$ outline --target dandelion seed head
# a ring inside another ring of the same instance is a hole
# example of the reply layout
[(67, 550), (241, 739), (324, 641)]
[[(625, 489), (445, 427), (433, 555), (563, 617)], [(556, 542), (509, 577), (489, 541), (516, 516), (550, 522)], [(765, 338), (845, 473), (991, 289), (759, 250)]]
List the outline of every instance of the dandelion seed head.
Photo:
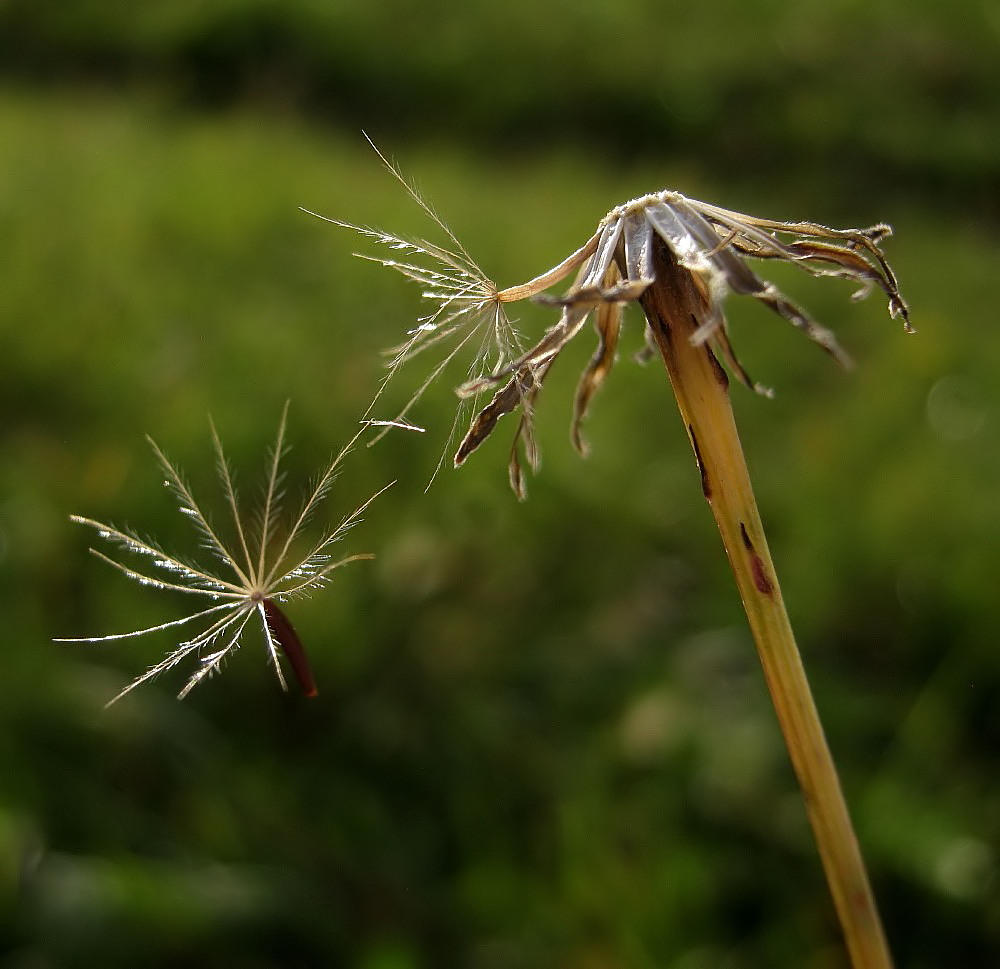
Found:
[[(751, 379), (732, 347), (722, 306), (727, 293), (752, 297), (804, 333), (843, 365), (851, 363), (834, 336), (750, 267), (748, 260), (786, 261), (816, 276), (842, 277), (857, 283), (852, 299), (862, 299), (878, 288), (888, 297), (890, 317), (902, 317), (907, 332), (913, 330), (894, 274), (878, 244), (893, 231), (884, 222), (865, 229), (834, 229), (812, 222), (787, 222), (758, 218), (688, 198), (671, 189), (640, 196), (610, 210), (587, 242), (560, 263), (526, 283), (497, 291), (478, 270), (477, 313), (527, 298), (559, 307), (561, 316), (531, 347), (515, 356), (501, 354), (505, 362), (490, 371), (481, 368), (457, 389), (463, 399), (493, 390), (493, 397), (474, 417), (455, 455), (455, 465), (461, 464), (490, 435), (502, 417), (516, 411), (520, 415), (511, 452), (510, 477), (516, 492), (523, 496), (522, 452), (530, 468), (539, 463), (532, 425), (535, 400), (556, 357), (592, 318), (599, 346), (580, 378), (574, 408), (571, 439), (581, 452), (587, 450), (580, 429), (593, 396), (605, 380), (615, 360), (625, 304), (640, 300), (647, 287), (656, 283), (652, 255), (656, 243), (668, 246), (677, 264), (695, 277), (706, 298), (705, 322), (694, 335), (694, 341), (708, 346), (740, 381), (768, 397), (773, 391)], [(549, 297), (546, 290), (575, 272), (574, 279), (563, 297)], [(419, 327), (412, 344), (396, 360), (401, 363), (412, 353), (423, 332)]]
[[(887, 298), (890, 317), (902, 318), (906, 332), (912, 332), (907, 306), (879, 243), (893, 231), (885, 222), (861, 229), (837, 229), (811, 222), (790, 222), (759, 218), (696, 200), (669, 189), (641, 195), (609, 210), (588, 241), (556, 265), (525, 283), (500, 289), (478, 266), (456, 236), (377, 148), (381, 161), (448, 239), (447, 247), (330, 219), (378, 244), (409, 253), (409, 261), (374, 255), (363, 256), (412, 279), (435, 308), (407, 332), (407, 340), (391, 352), (390, 377), (416, 357), (435, 348), (445, 357), (432, 368), (396, 419), (403, 424), (411, 407), (462, 351), (473, 357), (457, 390), (461, 402), (451, 429), (454, 434), (468, 406), (486, 392), (493, 396), (475, 411), (454, 455), (455, 466), (462, 464), (508, 413), (519, 414), (510, 457), (510, 479), (518, 495), (523, 497), (524, 465), (538, 466), (538, 450), (533, 431), (535, 403), (554, 361), (590, 320), (597, 334), (597, 350), (579, 378), (570, 433), (577, 450), (587, 451), (580, 428), (593, 398), (611, 371), (617, 353), (625, 305), (640, 301), (649, 286), (656, 284), (653, 255), (655, 245), (667, 245), (677, 266), (691, 274), (706, 303), (704, 321), (691, 339), (711, 350), (740, 382), (769, 397), (774, 391), (750, 378), (730, 342), (723, 302), (729, 293), (753, 298), (798, 329), (846, 367), (851, 362), (833, 334), (751, 268), (750, 260), (787, 262), (815, 276), (842, 277), (856, 284), (851, 299), (862, 299), (878, 288)], [(525, 298), (559, 308), (559, 318), (526, 350), (506, 311), (510, 305)], [(547, 290), (571, 276), (569, 290), (553, 298)]]

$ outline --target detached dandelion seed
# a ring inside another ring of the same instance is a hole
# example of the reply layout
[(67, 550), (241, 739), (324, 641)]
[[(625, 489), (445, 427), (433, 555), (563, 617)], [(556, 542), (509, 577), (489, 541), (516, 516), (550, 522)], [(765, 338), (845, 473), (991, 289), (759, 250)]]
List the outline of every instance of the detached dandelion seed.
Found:
[(231, 524), (231, 539), (225, 539), (195, 498), (183, 475), (151, 438), (150, 443), (182, 513), (194, 523), (203, 545), (222, 566), (210, 571), (192, 560), (168, 554), (157, 544), (132, 532), (74, 514), (70, 519), (94, 529), (100, 538), (152, 563), (144, 572), (94, 548), (92, 553), (130, 579), (151, 588), (188, 594), (203, 603), (214, 603), (176, 619), (134, 631), (90, 637), (64, 638), (58, 642), (101, 643), (137, 638), (189, 625), (201, 628), (178, 645), (112, 699), (111, 703), (194, 654), (198, 664), (178, 696), (183, 699), (197, 684), (220, 670), (224, 662), (240, 647), (251, 620), (258, 620), (269, 659), (282, 688), (287, 689), (278, 650), (285, 655), (304, 694), (315, 696), (318, 691), (301, 640), (279, 604), (323, 587), (334, 570), (353, 561), (373, 558), (370, 554), (356, 554), (335, 560), (330, 553), (385, 487), (352, 511), (301, 554), (292, 554), (299, 536), (326, 496), (343, 460), (361, 432), (336, 456), (315, 482), (296, 515), (282, 527), (279, 518), (284, 486), (280, 466), (287, 449), (285, 441), (287, 410), (286, 404), (266, 471), (262, 506), (251, 523), (245, 519), (231, 468), (213, 423), (211, 430), (218, 475)]

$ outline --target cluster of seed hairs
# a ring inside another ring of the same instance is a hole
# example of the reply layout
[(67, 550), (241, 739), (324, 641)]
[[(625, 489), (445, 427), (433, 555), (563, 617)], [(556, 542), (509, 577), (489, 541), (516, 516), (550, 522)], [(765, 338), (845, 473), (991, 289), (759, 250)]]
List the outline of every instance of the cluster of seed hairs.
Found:
[(75, 515), (72, 520), (94, 529), (100, 538), (152, 563), (149, 570), (139, 570), (94, 548), (91, 552), (133, 581), (155, 589), (185, 593), (211, 604), (176, 619), (133, 631), (93, 637), (57, 640), (64, 642), (102, 643), (145, 636), (189, 624), (199, 625), (198, 631), (175, 647), (112, 699), (111, 703), (194, 654), (198, 663), (179, 695), (182, 699), (198, 684), (216, 672), (240, 646), (250, 621), (258, 619), (267, 653), (282, 689), (287, 689), (278, 651), (285, 655), (304, 694), (311, 696), (318, 692), (304, 649), (290, 621), (278, 604), (321, 588), (334, 570), (353, 561), (373, 557), (365, 553), (334, 559), (332, 549), (355, 524), (380, 491), (364, 502), (302, 552), (296, 550), (298, 536), (325, 498), (353, 441), (339, 453), (317, 479), (294, 517), (283, 522), (280, 510), (284, 492), (280, 464), (285, 454), (286, 405), (267, 466), (260, 512), (246, 521), (230, 465), (213, 424), (212, 435), (218, 474), (230, 521), (228, 540), (204, 511), (181, 473), (153, 441), (149, 439), (168, 486), (178, 500), (180, 511), (194, 523), (203, 546), (221, 567), (211, 568), (164, 551), (159, 545), (133, 532)]
[[(731, 346), (721, 300), (729, 292), (753, 297), (804, 333), (845, 366), (850, 362), (832, 334), (752, 269), (747, 259), (786, 261), (816, 276), (844, 277), (858, 285), (853, 299), (864, 298), (875, 287), (887, 296), (890, 316), (902, 318), (906, 331), (912, 332), (906, 304), (879, 243), (892, 232), (885, 223), (862, 229), (836, 229), (810, 222), (787, 222), (754, 217), (695, 200), (668, 190), (642, 196), (612, 209), (599, 223), (593, 235), (565, 260), (526, 283), (500, 290), (478, 267), (448, 227), (380, 152), (383, 162), (450, 240), (448, 248), (330, 219), (385, 247), (406, 253), (405, 259), (364, 255), (418, 283), (434, 308), (408, 334), (406, 342), (394, 352), (388, 377), (423, 351), (447, 346), (446, 353), (420, 385), (396, 420), (403, 420), (426, 389), (470, 342), (475, 348), (473, 362), (456, 393), (465, 402), (493, 390), (492, 398), (477, 410), (453, 457), (458, 467), (488, 438), (503, 415), (520, 411), (509, 463), (511, 485), (520, 498), (526, 493), (521, 453), (534, 471), (540, 460), (533, 430), (534, 403), (553, 362), (593, 315), (599, 345), (579, 380), (570, 435), (577, 450), (586, 451), (580, 427), (593, 397), (615, 362), (625, 305), (637, 301), (655, 281), (653, 249), (658, 240), (670, 247), (676, 262), (694, 276), (708, 303), (707, 319), (693, 337), (720, 356), (738, 380), (766, 396), (772, 391), (751, 379)], [(560, 309), (559, 319), (527, 350), (507, 315), (506, 306), (526, 298)], [(564, 295), (554, 298), (545, 292), (575, 271), (577, 275)]]
[[(362, 258), (390, 268), (422, 287), (422, 296), (432, 304), (431, 312), (419, 318), (401, 343), (385, 352), (389, 360), (386, 374), (368, 411), (372, 411), (390, 380), (401, 368), (430, 351), (442, 352), (404, 406), (389, 420), (381, 422), (386, 430), (392, 426), (419, 431), (424, 429), (410, 422), (410, 413), (426, 391), (466, 351), (471, 359), (462, 386), (475, 386), (514, 366), (523, 356), (526, 345), (506, 311), (495, 283), (484, 274), (456, 235), (423, 196), (369, 139), (370, 146), (402, 187), (447, 241), (442, 246), (421, 238), (409, 238), (376, 228), (349, 223), (304, 209), (309, 214), (343, 228), (350, 229), (393, 255), (383, 256), (355, 253)], [(462, 396), (449, 436), (450, 441), (472, 406), (467, 399), (476, 397), (475, 392)], [(443, 464), (443, 456), (434, 472), (435, 476)]]

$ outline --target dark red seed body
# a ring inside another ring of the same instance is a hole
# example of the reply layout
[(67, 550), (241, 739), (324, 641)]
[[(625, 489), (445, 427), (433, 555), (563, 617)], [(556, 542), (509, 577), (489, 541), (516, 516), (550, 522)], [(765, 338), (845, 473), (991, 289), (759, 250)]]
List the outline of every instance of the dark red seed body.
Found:
[(303, 646), (292, 624), (274, 602), (264, 597), (261, 601), (268, 628), (274, 641), (282, 648), (304, 693), (308, 697), (316, 696), (318, 691)]

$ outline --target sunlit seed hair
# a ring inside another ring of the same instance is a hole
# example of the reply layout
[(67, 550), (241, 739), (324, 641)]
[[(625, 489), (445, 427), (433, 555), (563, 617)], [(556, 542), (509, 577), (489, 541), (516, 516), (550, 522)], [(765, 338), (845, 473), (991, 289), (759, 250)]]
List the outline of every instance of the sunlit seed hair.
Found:
[[(385, 424), (423, 430), (410, 422), (410, 414), (425, 392), (463, 353), (469, 356), (462, 385), (488, 381), (491, 374), (507, 370), (524, 355), (525, 345), (516, 327), (507, 314), (495, 283), (481, 270), (456, 235), (420, 193), (369, 139), (369, 143), (390, 173), (443, 236), (444, 244), (439, 245), (422, 238), (408, 238), (375, 228), (348, 223), (303, 209), (309, 214), (357, 233), (392, 255), (356, 254), (397, 272), (422, 287), (422, 297), (431, 304), (431, 311), (418, 319), (404, 341), (387, 351), (389, 365), (375, 400), (400, 369), (418, 359), (438, 354), (403, 407)], [(455, 416), (449, 440), (472, 407), (465, 394)]]
[(278, 650), (285, 654), (304, 693), (315, 696), (316, 687), (302, 644), (279, 604), (323, 587), (334, 570), (353, 561), (372, 558), (368, 553), (334, 559), (332, 549), (355, 524), (381, 490), (344, 517), (334, 528), (325, 531), (304, 553), (296, 550), (299, 537), (325, 497), (357, 435), (316, 479), (296, 514), (286, 521), (280, 518), (284, 487), (280, 464), (287, 451), (285, 440), (287, 411), (286, 404), (266, 470), (263, 501), (255, 515), (248, 521), (237, 491), (234, 476), (213, 423), (211, 430), (217, 470), (231, 527), (228, 540), (200, 505), (182, 474), (150, 438), (151, 447), (183, 514), (193, 522), (203, 545), (218, 563), (218, 569), (208, 569), (190, 559), (169, 554), (158, 544), (129, 531), (74, 514), (72, 520), (95, 530), (100, 538), (149, 563), (147, 570), (131, 566), (95, 548), (92, 553), (131, 580), (151, 588), (188, 594), (198, 605), (182, 617), (130, 632), (56, 640), (60, 642), (101, 643), (141, 637), (189, 625), (198, 629), (112, 699), (112, 703), (142, 684), (194, 656), (197, 664), (179, 695), (182, 699), (200, 682), (220, 670), (224, 662), (240, 647), (249, 624), (257, 621), (268, 656), (282, 689), (287, 689)]
[[(739, 381), (767, 396), (772, 391), (750, 378), (730, 342), (721, 302), (729, 291), (754, 298), (807, 335), (844, 366), (850, 362), (832, 333), (750, 268), (748, 259), (788, 262), (815, 276), (841, 277), (856, 283), (855, 300), (879, 288), (887, 298), (890, 316), (902, 318), (906, 331), (912, 331), (905, 301), (879, 243), (892, 233), (885, 223), (862, 229), (836, 229), (811, 222), (787, 222), (754, 217), (692, 199), (668, 190), (642, 196), (610, 210), (589, 240), (560, 263), (526, 283), (500, 290), (475, 264), (454, 235), (389, 162), (385, 163), (451, 241), (448, 249), (341, 222), (375, 242), (413, 254), (412, 262), (374, 257), (376, 261), (417, 281), (435, 308), (417, 327), (394, 357), (391, 373), (426, 349), (454, 340), (444, 359), (419, 386), (401, 417), (477, 333), (475, 361), (456, 392), (466, 402), (490, 391), (493, 399), (478, 409), (456, 451), (453, 462), (459, 466), (485, 441), (505, 414), (520, 412), (509, 464), (512, 488), (523, 497), (525, 486), (521, 455), (534, 470), (540, 461), (533, 431), (534, 405), (550, 368), (560, 353), (592, 316), (599, 343), (578, 384), (571, 433), (573, 443), (582, 453), (587, 449), (580, 430), (589, 405), (615, 362), (625, 305), (638, 300), (655, 281), (653, 246), (658, 242), (668, 246), (679, 266), (693, 275), (707, 302), (706, 319), (692, 339), (710, 346)], [(560, 318), (526, 351), (509, 322), (504, 307), (525, 298), (559, 308)], [(545, 291), (576, 272), (566, 294), (552, 298)]]

